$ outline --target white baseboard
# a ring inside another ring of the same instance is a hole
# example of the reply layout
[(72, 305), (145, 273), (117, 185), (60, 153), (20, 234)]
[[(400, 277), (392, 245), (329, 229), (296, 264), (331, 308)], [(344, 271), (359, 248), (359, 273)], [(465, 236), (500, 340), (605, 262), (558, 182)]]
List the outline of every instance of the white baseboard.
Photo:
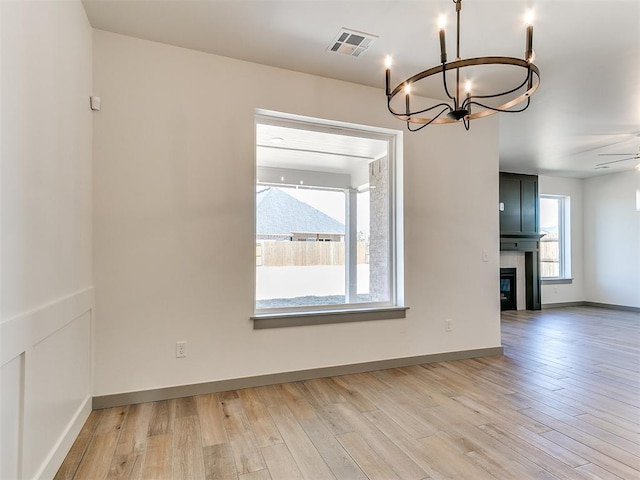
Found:
[(87, 396), (78, 409), (49, 455), (45, 460), (41, 468), (34, 477), (41, 480), (48, 479), (53, 479), (58, 470), (79, 434), (83, 426), (92, 410), (92, 396)]

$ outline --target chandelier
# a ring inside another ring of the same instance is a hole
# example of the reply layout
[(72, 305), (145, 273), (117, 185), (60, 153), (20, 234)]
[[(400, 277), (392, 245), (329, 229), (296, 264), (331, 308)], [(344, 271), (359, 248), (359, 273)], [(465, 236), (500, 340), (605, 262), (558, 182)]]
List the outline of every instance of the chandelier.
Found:
[[(439, 22), (440, 64), (416, 74), (390, 89), (391, 61), (390, 56), (385, 60), (387, 106), (391, 114), (398, 119), (406, 122), (408, 131), (417, 131), (431, 124), (444, 124), (462, 121), (466, 130), (469, 130), (470, 120), (487, 116), (499, 112), (517, 113), (526, 110), (530, 103), (530, 97), (538, 88), (540, 81), (540, 71), (534, 63), (532, 15), (529, 11), (525, 17), (526, 29), (526, 45), (524, 59), (500, 56), (491, 56), (461, 59), (460, 54), (460, 16), (462, 0), (452, 0), (455, 5), (457, 19), (456, 38), (456, 57), (454, 61), (447, 62), (444, 21), (442, 16)], [(524, 74), (522, 82), (501, 92), (474, 95), (470, 78), (465, 79), (464, 94), (461, 83), (461, 72), (472, 67), (498, 65), (521, 68)], [(419, 81), (441, 74), (444, 92), (448, 100), (425, 108), (417, 107), (412, 111), (411, 87)], [(404, 92), (404, 110), (396, 110), (392, 104), (395, 97)], [(447, 71), (455, 71), (455, 85), (448, 85)]]

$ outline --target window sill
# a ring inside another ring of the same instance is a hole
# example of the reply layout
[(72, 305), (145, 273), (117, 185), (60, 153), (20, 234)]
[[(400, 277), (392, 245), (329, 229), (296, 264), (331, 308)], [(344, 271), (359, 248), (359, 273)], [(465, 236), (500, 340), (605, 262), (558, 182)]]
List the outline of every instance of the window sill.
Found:
[(368, 308), (344, 310), (336, 310), (305, 312), (285, 313), (274, 313), (256, 314), (250, 317), (254, 324), (254, 329), (280, 328), (285, 327), (315, 325), (341, 323), (365, 321), (398, 319), (406, 317), (406, 312), (409, 307), (388, 307), (384, 308)]
[(542, 278), (541, 281), (542, 285), (549, 285), (568, 284), (572, 284), (573, 282), (573, 278), (547, 278), (549, 279)]

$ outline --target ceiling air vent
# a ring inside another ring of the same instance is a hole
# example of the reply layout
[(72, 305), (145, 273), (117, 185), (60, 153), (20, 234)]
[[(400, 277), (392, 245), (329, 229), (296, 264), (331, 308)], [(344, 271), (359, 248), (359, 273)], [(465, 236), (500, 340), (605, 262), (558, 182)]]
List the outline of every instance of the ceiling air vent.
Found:
[(378, 37), (374, 35), (342, 28), (334, 40), (327, 49), (329, 51), (356, 57), (360, 56), (364, 52), (369, 48)]

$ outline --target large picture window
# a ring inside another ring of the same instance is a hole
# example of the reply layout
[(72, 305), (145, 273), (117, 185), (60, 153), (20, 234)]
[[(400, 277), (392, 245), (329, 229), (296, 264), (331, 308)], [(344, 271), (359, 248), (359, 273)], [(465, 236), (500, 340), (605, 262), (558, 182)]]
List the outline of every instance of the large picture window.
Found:
[(570, 254), (569, 229), (568, 225), (569, 219), (569, 197), (553, 195), (540, 195), (540, 232), (544, 235), (541, 239), (540, 246), (541, 278), (546, 279), (565, 279), (570, 277)]
[(361, 128), (337, 127), (321, 123), (260, 115), (256, 117), (256, 290), (255, 313), (288, 313), (398, 306), (396, 211), (396, 161), (394, 136)]

